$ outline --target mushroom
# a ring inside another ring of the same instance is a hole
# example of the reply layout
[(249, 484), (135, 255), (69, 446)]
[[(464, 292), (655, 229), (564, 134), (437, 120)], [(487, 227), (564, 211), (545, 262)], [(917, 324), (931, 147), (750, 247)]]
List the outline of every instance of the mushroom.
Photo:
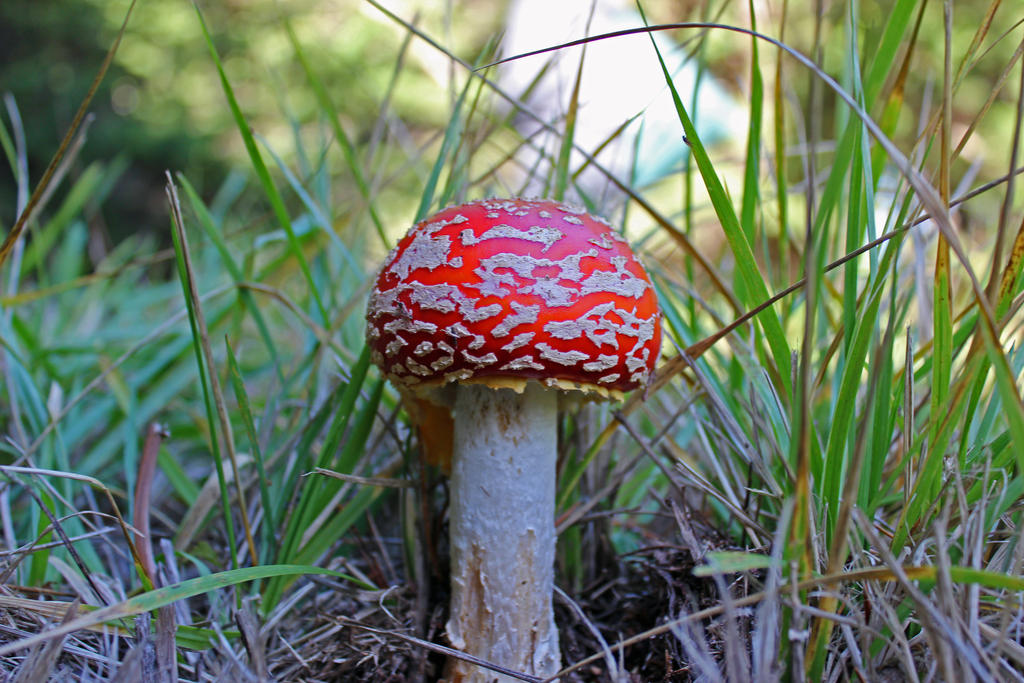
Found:
[[(369, 299), (367, 337), (373, 360), (407, 397), (452, 408), (454, 423), (449, 518), (451, 557), (451, 604), (446, 633), (453, 648), (520, 672), (546, 677), (560, 670), (560, 654), (552, 606), (555, 545), (556, 420), (559, 396), (571, 392), (584, 398), (621, 400), (624, 392), (645, 385), (652, 371), (661, 342), (660, 313), (650, 279), (624, 239), (603, 220), (572, 206), (552, 200), (486, 199), (450, 207), (414, 226), (385, 260)], [(453, 658), (446, 673), (448, 682), (513, 680)]]

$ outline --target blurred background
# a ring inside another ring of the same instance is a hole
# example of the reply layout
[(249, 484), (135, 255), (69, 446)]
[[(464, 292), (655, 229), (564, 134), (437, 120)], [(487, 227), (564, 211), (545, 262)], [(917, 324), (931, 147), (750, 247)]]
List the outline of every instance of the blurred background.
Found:
[[(333, 97), (345, 129), (360, 150), (385, 150), (386, 158), (372, 160), (384, 198), (379, 209), (403, 230), (424, 174), (408, 173), (447, 122), (463, 70), (421, 40), (408, 41), (406, 30), (369, 4), (352, 0), (278, 2), (265, 0), (200, 3), (252, 130), (287, 163), (295, 162), (296, 141), (309, 148), (330, 135), (283, 28), (289, 23)], [(90, 109), (94, 117), (73, 175), (97, 161), (105, 170), (86, 211), (93, 259), (128, 234), (167, 234), (163, 171), (183, 171), (208, 200), (221, 191), (233, 196), (249, 173), (245, 155), (190, 2), (141, 3), (137, 6), (115, 60)], [(55, 0), (49, 2), (3, 3), (0, 10), (0, 92), (7, 94), (5, 117), (15, 104), (23, 122), (30, 178), (37, 180), (71, 121), (123, 19), (127, 1)], [(677, 170), (686, 151), (671, 102), (645, 35), (591, 45), (583, 80), (576, 136), (581, 147), (597, 151), (607, 167), (620, 174), (637, 158), (631, 181), (644, 188)], [(475, 0), (449, 3), (392, 2), (386, 7), (438, 39), (459, 58), (473, 64), (491, 41), (499, 41), (498, 55), (507, 56), (595, 33), (639, 25), (634, 4), (616, 0), (545, 3), (538, 0)], [(689, 32), (660, 33), (658, 39), (684, 97), (702, 81), (696, 119), (708, 143), (725, 142), (741, 153), (748, 112), (750, 42), (737, 34)], [(546, 124), (558, 123), (567, 108), (579, 55), (579, 48), (507, 64), (490, 73), (512, 96), (523, 98)], [(935, 80), (942, 72), (941, 15), (934, 11), (924, 16), (904, 97), (925, 111), (935, 100)], [(976, 104), (983, 102), (1015, 47), (1006, 39), (982, 54), (959, 88), (953, 112), (964, 120), (954, 125), (954, 138), (967, 127)], [(695, 2), (652, 2), (645, 6), (650, 22), (711, 21), (745, 24), (746, 6)], [(1012, 123), (1012, 108), (995, 107), (981, 122), (957, 164), (992, 163)], [(520, 112), (515, 123), (535, 154), (519, 154), (512, 164), (537, 179), (536, 156), (557, 149), (557, 134)], [(866, 48), (879, 40), (887, 3), (869, 0), (861, 4), (857, 30)], [(797, 6), (790, 11), (782, 36), (806, 52), (815, 21), (811, 12)], [(958, 5), (955, 43), (966, 45), (986, 12), (981, 2)], [(819, 94), (821, 137), (827, 141), (847, 115), (830, 93)], [(0, 222), (12, 224), (17, 192), (9, 165), (0, 165)], [(825, 41), (820, 61), (842, 80), (842, 41)], [(785, 83), (790, 102), (806, 101), (810, 79), (802, 75)], [(920, 122), (902, 117), (897, 140), (911, 144)], [(769, 2), (753, 3), (763, 21), (778, 20), (780, 6)], [(847, 21), (840, 3), (823, 9), (825, 24)], [(392, 145), (379, 145), (384, 135), (408, 149), (407, 158), (396, 158)], [(497, 161), (506, 137), (486, 137)], [(344, 202), (352, 188), (337, 182), (331, 189)], [(525, 180), (519, 188), (535, 195), (543, 187)], [(627, 120), (629, 129), (608, 144), (609, 136)], [(307, 165), (336, 163), (328, 158), (309, 158)], [(510, 111), (500, 100), (484, 106)], [(591, 171), (595, 193), (603, 178)], [(760, 47), (773, 62), (772, 48)]]

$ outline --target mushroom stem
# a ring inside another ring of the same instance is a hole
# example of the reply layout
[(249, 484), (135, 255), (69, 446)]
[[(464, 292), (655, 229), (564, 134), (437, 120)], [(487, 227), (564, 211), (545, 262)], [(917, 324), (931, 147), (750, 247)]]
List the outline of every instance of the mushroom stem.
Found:
[[(452, 592), (450, 617), (446, 627), (449, 640), (456, 649), (520, 672), (543, 676), (556, 673), (560, 665), (558, 637), (553, 617), (552, 600), (555, 545), (554, 511), (557, 439), (556, 428), (557, 392), (530, 380), (521, 394), (511, 389), (492, 389), (477, 383), (458, 386), (454, 412), (454, 444), (451, 481), (450, 525)], [(507, 681), (515, 680), (453, 658), (449, 664), (446, 679), (449, 683)]]

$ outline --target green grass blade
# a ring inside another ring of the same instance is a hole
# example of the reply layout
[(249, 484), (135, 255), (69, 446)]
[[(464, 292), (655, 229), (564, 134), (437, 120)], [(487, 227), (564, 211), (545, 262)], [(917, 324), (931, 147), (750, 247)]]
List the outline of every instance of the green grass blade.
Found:
[(301, 245), (294, 231), (289, 214), (257, 147), (254, 137), (237, 101), (210, 33), (198, 4), (194, 2), (194, 8), (211, 56), (214, 62), (230, 109), (264, 193), (271, 206), (278, 221), (287, 234), (290, 250), (298, 263), (316, 304), (321, 324), (327, 324), (329, 319)]
[(15, 149), (15, 144), (8, 129), (6, 124), (0, 118), (0, 146), (4, 151), (9, 167), (13, 175), (18, 176), (18, 168), (17, 153)]
[[(790, 258), (789, 253), (790, 249), (789, 226), (787, 164), (785, 125), (787, 119), (783, 91), (784, 83), (783, 62), (784, 54), (780, 49), (776, 54), (776, 62), (773, 95), (774, 149), (776, 198), (778, 214), (778, 241), (780, 246), (779, 271), (783, 279), (788, 278)], [(784, 41), (786, 20), (788, 10), (788, 0), (783, 0), (779, 28), (779, 40)]]
[[(358, 361), (353, 367), (351, 379), (336, 391), (336, 407), (330, 415), (332, 420), (318, 458), (314, 463), (311, 458), (312, 439), (326, 421), (327, 415), (317, 416), (313, 422), (318, 428), (307, 432), (310, 439), (301, 441), (297, 452), (301, 454), (289, 475), (289, 482), (283, 490), (291, 492), (298, 483), (298, 477), (311, 471), (317, 467), (328, 467), (331, 459), (347, 430), (357, 399), (364, 384), (369, 366), (369, 350), (365, 345)], [(292, 563), (299, 554), (301, 541), (311, 522), (321, 510), (329, 496), (325, 499), (319, 478), (306, 478), (301, 483), (298, 495), (282, 536), (283, 540), (277, 556), (279, 563)], [(279, 599), (284, 588), (284, 581), (278, 580), (270, 582), (265, 592), (264, 609), (272, 608)]]
[(92, 163), (86, 168), (70, 187), (66, 196), (53, 216), (37, 230), (33, 229), (32, 238), (25, 251), (22, 262), (22, 267), (25, 271), (36, 268), (41, 268), (45, 259), (50, 255), (54, 247), (62, 237), (73, 220), (82, 213), (83, 209), (87, 203), (101, 201), (103, 197), (98, 191), (104, 181), (107, 171), (98, 163)]
[(826, 526), (826, 544), (830, 544), (832, 531), (839, 506), (847, 452), (854, 442), (851, 438), (854, 418), (869, 346), (876, 332), (877, 314), (885, 289), (879, 285), (872, 294), (864, 308), (859, 313), (859, 321), (853, 333), (848, 357), (843, 371), (826, 446), (822, 472), (817, 473), (823, 483), (821, 488), (822, 504), (828, 509), (828, 522)]
[(418, 222), (427, 216), (434, 201), (435, 195), (441, 172), (449, 157), (460, 141), (464, 122), (462, 114), (463, 105), (473, 80), (468, 78), (457, 99), (442, 141), (442, 145), (424, 187), (414, 222)]
[(917, 0), (897, 0), (888, 12), (886, 24), (881, 38), (876, 49), (870, 51), (871, 58), (864, 84), (864, 98), (868, 108), (873, 105), (891, 71), (893, 62), (900, 51), (900, 47), (905, 38), (908, 26)]
[[(289, 513), (289, 506), (294, 504), (299, 489), (298, 485), (299, 477), (313, 467), (311, 455), (314, 442), (320, 435), (329, 418), (337, 413), (339, 405), (349, 387), (348, 383), (340, 383), (326, 399), (317, 411), (303, 426), (299, 441), (295, 449), (298, 456), (294, 465), (290, 467), (283, 483), (278, 489), (284, 493), (275, 504), (275, 518), (282, 522)], [(282, 551), (287, 540), (282, 541)], [(292, 514), (296, 514), (293, 507)]]
[(333, 229), (331, 222), (321, 206), (310, 195), (300, 180), (268, 142), (260, 136), (256, 136), (272, 159), (290, 187), (308, 211), (308, 215), (299, 218), (311, 218), (314, 225), (318, 227), (329, 239), (355, 273), (362, 273), (363, 267)]
[[(244, 282), (246, 278), (232, 255), (230, 248), (224, 240), (217, 222), (205, 205), (189, 181), (180, 172), (176, 177), (184, 189), (192, 208), (199, 220), (200, 225), (220, 255), (222, 262), (236, 284)], [(271, 357), (279, 378), (283, 383), (284, 379), (276, 346), (272, 338), (265, 319), (249, 290), (240, 287), (239, 297), (251, 315), (259, 333)]]
[(383, 225), (376, 208), (376, 204), (352, 142), (341, 126), (341, 117), (322, 82), (310, 64), (290, 23), (286, 21), (285, 29), (293, 50), (304, 72), (321, 110), (327, 118), (336, 139), (342, 150), (344, 158), (359, 191), (367, 205), (367, 209), (382, 244), (386, 247), (390, 247)]
[(869, 432), (867, 438), (871, 439), (870, 449), (864, 461), (858, 497), (858, 505), (870, 519), (875, 510), (881, 503), (879, 496), (884, 470), (896, 428), (893, 406), (898, 403), (899, 391), (895, 381), (894, 354), (892, 346), (895, 337), (897, 309), (893, 302), (898, 281), (895, 271), (890, 271), (890, 281), (893, 291), (890, 300), (888, 325), (885, 336), (889, 343), (888, 353), (881, 353), (881, 367), (874, 369), (879, 374), (878, 389), (870, 420)]
[[(558, 156), (555, 166), (553, 196), (557, 200), (563, 200), (568, 186), (571, 155), (574, 143), (579, 103), (580, 90), (583, 77), (587, 46), (585, 44), (581, 49), (579, 61), (573, 87), (565, 120), (565, 129), (562, 135)], [(589, 29), (589, 20), (587, 28)]]
[(1009, 363), (1005, 354), (998, 344), (998, 340), (992, 338), (986, 329), (985, 337), (987, 356), (995, 371), (996, 388), (1003, 405), (1003, 413), (1005, 417), (1011, 438), (1011, 442), (1016, 461), (1018, 472), (1024, 471), (1024, 440), (1024, 405), (1017, 387), (1017, 377)]
[[(465, 199), (466, 188), (472, 183), (469, 177), (470, 167), (470, 162), (477, 148), (469, 144), (470, 136), (465, 134), (466, 126), (477, 112), (485, 89), (485, 82), (481, 79), (469, 79), (466, 86), (467, 91), (472, 87), (475, 91), (470, 104), (462, 116), (463, 121), (462, 128), (450, 156), (450, 167), (443, 190), (439, 196), (439, 202), (441, 206), (449, 206)], [(490, 43), (484, 49), (484, 54), (490, 54)], [(460, 111), (464, 108), (460, 105), (456, 110)]]
[[(295, 543), (293, 561), (299, 564), (314, 562), (343, 536), (346, 531), (358, 520), (383, 491), (382, 487), (368, 486), (362, 489), (335, 514), (330, 514), (301, 547)], [(374, 387), (369, 398), (360, 411), (340, 457), (338, 471), (350, 470), (365, 448), (383, 392), (384, 382), (380, 379)], [(302, 498), (312, 502), (306, 509), (306, 522), (295, 530), (298, 540), (309, 534), (314, 517), (321, 517), (343, 483), (333, 478), (309, 477)], [(274, 596), (285, 591), (291, 581), (291, 577), (281, 577), (272, 583)], [(327, 461), (338, 444), (337, 440), (325, 446), (322, 460)]]
[[(232, 569), (238, 568), (235, 531), (229, 500), (229, 496), (219, 442), (216, 432), (215, 412), (207, 373), (212, 370), (206, 366), (205, 358), (201, 344), (198, 317), (199, 313), (195, 309), (194, 301), (198, 300), (198, 292), (193, 291), (194, 281), (190, 274), (186, 253), (187, 249), (183, 225), (180, 220), (173, 220), (171, 233), (175, 252), (176, 264), (187, 309), (197, 370), (201, 386), (206, 416), (210, 431), (209, 446), (214, 463), (220, 489), (222, 514), (225, 521), (231, 564)], [(172, 200), (172, 213), (177, 210)]]
[(367, 486), (354, 495), (339, 513), (331, 517), (324, 526), (320, 528), (298, 554), (297, 559), (306, 558), (310, 561), (314, 561), (335, 544), (381, 495), (385, 489), (378, 486)]
[[(748, 244), (754, 244), (756, 240), (755, 212), (760, 199), (759, 186), (760, 158), (762, 141), (763, 81), (759, 63), (758, 40), (751, 36), (750, 111), (750, 122), (748, 128), (740, 224), (744, 231)], [(753, 0), (749, 0), (748, 5), (752, 31), (757, 29)]]
[(251, 581), (280, 576), (319, 575), (328, 575), (350, 581), (364, 588), (369, 588), (357, 579), (341, 572), (311, 566), (291, 565), (269, 565), (235, 569), (184, 581), (165, 587), (152, 590), (111, 606), (95, 610), (49, 630), (0, 646), (0, 656), (6, 656), (24, 649), (31, 648), (40, 643), (83, 629), (149, 612), (181, 600)]
[(938, 240), (934, 278), (933, 301), (933, 329), (931, 395), (931, 419), (934, 431), (942, 421), (943, 416), (941, 410), (946, 401), (951, 383), (953, 354), (952, 303), (952, 293), (949, 268), (949, 248), (945, 239), (941, 234)]
[(158, 456), (158, 466), (187, 507), (192, 507), (199, 495), (200, 489), (186, 472), (176, 458), (169, 453), (165, 447), (161, 446)]
[(268, 558), (274, 545), (274, 535), (277, 530), (277, 523), (274, 514), (274, 507), (268, 484), (269, 479), (259, 439), (252, 414), (248, 393), (238, 365), (236, 356), (229, 340), (225, 337), (225, 345), (228, 363), (228, 373), (232, 384), (240, 415), (248, 437), (254, 460), (256, 465), (258, 484), (265, 518), (262, 525), (263, 533), (263, 547), (260, 553), (261, 563)]
[[(676, 110), (689, 144), (691, 153), (701, 175), (734, 257), (748, 294), (747, 305), (751, 307), (771, 297), (756, 263), (752, 250), (732, 205), (675, 87), (670, 73), (652, 34), (651, 42), (659, 60), (665, 80), (670, 90)], [(772, 307), (761, 312), (756, 318), (764, 330), (785, 396), (792, 394), (791, 366), (791, 352), (778, 316)]]

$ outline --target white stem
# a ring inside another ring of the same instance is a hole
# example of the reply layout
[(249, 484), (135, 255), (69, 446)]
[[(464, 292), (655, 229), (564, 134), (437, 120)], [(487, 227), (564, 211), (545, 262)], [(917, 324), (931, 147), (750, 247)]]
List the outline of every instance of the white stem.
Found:
[[(530, 381), (522, 394), (509, 389), (491, 389), (477, 384), (458, 387), (454, 413), (454, 443), (451, 479), (450, 527), (452, 594), (447, 634), (454, 648), (517, 671), (543, 676), (557, 672), (560, 666), (558, 639), (553, 617), (552, 600), (555, 545), (554, 512), (557, 438), (556, 429), (557, 392)], [(510, 682), (515, 680), (453, 659), (446, 676), (449, 682)]]

